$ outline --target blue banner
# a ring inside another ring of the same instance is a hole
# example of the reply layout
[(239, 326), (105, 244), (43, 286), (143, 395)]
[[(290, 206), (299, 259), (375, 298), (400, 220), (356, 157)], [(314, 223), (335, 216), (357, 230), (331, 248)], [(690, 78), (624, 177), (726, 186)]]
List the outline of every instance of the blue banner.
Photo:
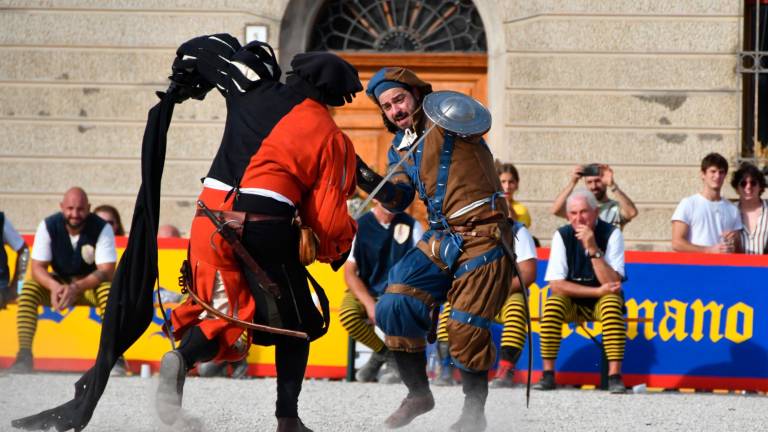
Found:
[[(725, 389), (768, 390), (768, 261), (763, 258), (727, 256), (713, 262), (712, 258), (694, 254), (648, 253), (628, 252), (626, 270), (628, 281), (623, 285), (627, 315), (627, 346), (622, 371), (627, 385), (641, 383), (661, 387), (690, 387), (704, 389)], [(563, 328), (563, 338), (556, 365), (559, 384), (595, 384), (599, 382), (601, 350), (585, 331), (601, 341), (601, 323), (590, 322), (579, 325), (571, 323)], [(531, 288), (530, 306), (532, 319), (534, 370), (540, 370), (539, 318), (549, 292), (548, 282), (543, 281), (547, 260), (539, 260), (537, 282)], [(527, 369), (527, 346), (517, 365), (518, 374)], [(498, 343), (501, 325), (493, 329)]]

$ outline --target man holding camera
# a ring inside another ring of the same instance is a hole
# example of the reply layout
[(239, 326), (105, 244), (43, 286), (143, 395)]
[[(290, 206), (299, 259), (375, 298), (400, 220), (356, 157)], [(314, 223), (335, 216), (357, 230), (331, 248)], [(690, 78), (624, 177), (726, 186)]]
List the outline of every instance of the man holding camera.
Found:
[[(599, 204), (599, 219), (621, 229), (637, 215), (638, 211), (631, 199), (621, 190), (615, 181), (613, 171), (609, 165), (603, 164), (576, 165), (572, 170), (569, 183), (558, 195), (552, 204), (551, 213), (562, 218), (566, 218), (566, 199), (571, 194), (582, 177), (587, 188), (595, 197)], [(607, 191), (609, 187), (615, 199), (608, 198)]]

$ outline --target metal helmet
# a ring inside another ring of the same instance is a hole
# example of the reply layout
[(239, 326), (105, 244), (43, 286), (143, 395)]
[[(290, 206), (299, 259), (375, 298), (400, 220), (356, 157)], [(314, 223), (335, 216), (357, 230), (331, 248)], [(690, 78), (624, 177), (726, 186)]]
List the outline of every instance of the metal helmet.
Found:
[(423, 109), (428, 118), (445, 130), (463, 137), (481, 135), (487, 132), (491, 126), (491, 116), (487, 108), (474, 98), (455, 91), (436, 91), (425, 96), (423, 103)]

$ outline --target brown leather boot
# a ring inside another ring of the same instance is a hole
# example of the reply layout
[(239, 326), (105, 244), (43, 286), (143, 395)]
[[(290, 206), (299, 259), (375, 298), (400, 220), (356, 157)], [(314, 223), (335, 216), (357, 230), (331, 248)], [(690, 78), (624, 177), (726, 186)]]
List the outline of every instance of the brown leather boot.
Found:
[(305, 426), (301, 420), (297, 417), (277, 417), (277, 432), (314, 432)]
[(484, 412), (484, 404), (479, 399), (466, 396), (461, 415), (457, 422), (452, 425), (449, 430), (452, 432), (484, 432), (487, 426), (487, 421)]
[(385, 421), (386, 427), (392, 429), (399, 428), (408, 424), (416, 417), (429, 411), (434, 408), (434, 399), (432, 393), (430, 392), (425, 394), (406, 397), (402, 402), (399, 408), (392, 413)]
[(485, 431), (487, 424), (484, 409), (488, 393), (488, 375), (487, 371), (479, 372), (470, 372), (461, 370), (463, 391), (465, 395), (464, 404), (461, 415), (456, 423), (452, 424), (449, 430), (453, 432), (481, 432)]

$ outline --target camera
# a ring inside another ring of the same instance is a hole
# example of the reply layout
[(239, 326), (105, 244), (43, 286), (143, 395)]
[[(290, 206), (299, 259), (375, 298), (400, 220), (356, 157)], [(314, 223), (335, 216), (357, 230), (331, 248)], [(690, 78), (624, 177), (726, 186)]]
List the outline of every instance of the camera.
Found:
[(590, 164), (582, 167), (581, 172), (581, 176), (600, 176), (601, 172), (601, 167), (597, 164)]

